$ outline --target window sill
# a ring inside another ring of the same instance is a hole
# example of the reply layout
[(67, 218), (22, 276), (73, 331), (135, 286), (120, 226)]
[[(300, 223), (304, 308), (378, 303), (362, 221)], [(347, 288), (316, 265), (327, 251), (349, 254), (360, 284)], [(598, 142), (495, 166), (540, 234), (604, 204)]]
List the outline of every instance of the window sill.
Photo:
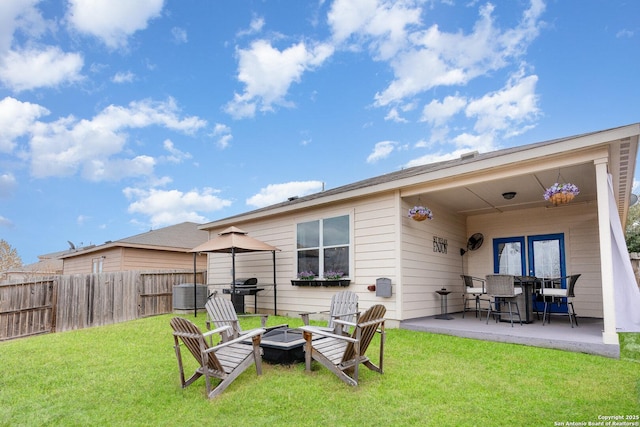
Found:
[(333, 287), (337, 286), (341, 287), (345, 287), (350, 285), (350, 279), (341, 279), (339, 280), (291, 280), (291, 284), (294, 286), (301, 286), (320, 287), (318, 286)]

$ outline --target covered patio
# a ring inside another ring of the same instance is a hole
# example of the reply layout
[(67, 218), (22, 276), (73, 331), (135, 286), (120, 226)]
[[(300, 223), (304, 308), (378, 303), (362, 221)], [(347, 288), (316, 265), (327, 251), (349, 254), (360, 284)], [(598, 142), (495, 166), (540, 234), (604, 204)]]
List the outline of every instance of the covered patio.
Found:
[(604, 344), (602, 338), (604, 323), (603, 319), (598, 318), (578, 317), (579, 326), (571, 328), (567, 317), (553, 316), (551, 323), (547, 323), (543, 326), (542, 321), (537, 319), (532, 323), (520, 325), (516, 323), (512, 328), (509, 322), (495, 322), (492, 318), (486, 324), (486, 317), (476, 318), (474, 312), (467, 312), (463, 320), (462, 313), (450, 313), (451, 320), (439, 319), (433, 316), (404, 320), (400, 322), (400, 328), (410, 330), (428, 332), (483, 340), (518, 344), (591, 354), (614, 358), (619, 358), (620, 349), (618, 344)]
[[(453, 179), (423, 180), (402, 189), (401, 196), (408, 206), (426, 204), (463, 221), (465, 236), (483, 235), (485, 245), (474, 248), (460, 248), (462, 274), (483, 278), (488, 274), (507, 274), (546, 278), (581, 274), (575, 301), (576, 311), (599, 322), (593, 342), (604, 346), (603, 351), (618, 344), (617, 332), (625, 329), (620, 327), (636, 321), (626, 321), (637, 301), (637, 296), (627, 297), (631, 293), (637, 294), (635, 278), (632, 274), (622, 232), (630, 204), (637, 145), (636, 129), (622, 127), (594, 134), (588, 134), (480, 155), (471, 153), (456, 164), (442, 166)], [(553, 336), (550, 327), (530, 324), (520, 341), (525, 342), (550, 340), (561, 348), (567, 335), (574, 341), (581, 342), (586, 331), (572, 330), (557, 337)], [(552, 204), (543, 198), (543, 193), (554, 183), (576, 183), (580, 189), (578, 197), (570, 203)], [(457, 295), (461, 286), (457, 281), (424, 271)], [(426, 241), (430, 236), (426, 233), (420, 236), (423, 227), (413, 226), (410, 231)], [(460, 308), (461, 300), (456, 296), (449, 302), (454, 311)], [(425, 258), (425, 263), (438, 264), (442, 260), (435, 257)], [(486, 334), (488, 324), (478, 332), (472, 327), (468, 332)], [(412, 245), (421, 243), (408, 234), (406, 240)], [(457, 326), (447, 325), (447, 329), (457, 330)], [(450, 231), (453, 225), (445, 224)], [(443, 328), (436, 323), (433, 328)], [(447, 323), (459, 323), (461, 319)]]

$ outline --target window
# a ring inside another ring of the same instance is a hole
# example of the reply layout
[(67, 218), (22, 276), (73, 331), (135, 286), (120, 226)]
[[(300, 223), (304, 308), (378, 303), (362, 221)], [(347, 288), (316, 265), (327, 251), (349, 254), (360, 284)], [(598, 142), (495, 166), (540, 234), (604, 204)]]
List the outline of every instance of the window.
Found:
[(525, 252), (524, 237), (513, 237), (511, 238), (497, 238), (493, 240), (494, 260), (494, 273), (500, 274), (525, 275)]
[(301, 223), (297, 224), (297, 273), (310, 271), (319, 277), (324, 277), (324, 273), (329, 271), (342, 272), (344, 276), (349, 276), (349, 250), (350, 236), (349, 215), (330, 218)]
[(99, 257), (101, 258), (94, 258), (92, 261), (93, 266), (92, 267), (92, 273), (96, 274), (97, 273), (102, 273), (103, 269), (103, 263), (104, 257)]

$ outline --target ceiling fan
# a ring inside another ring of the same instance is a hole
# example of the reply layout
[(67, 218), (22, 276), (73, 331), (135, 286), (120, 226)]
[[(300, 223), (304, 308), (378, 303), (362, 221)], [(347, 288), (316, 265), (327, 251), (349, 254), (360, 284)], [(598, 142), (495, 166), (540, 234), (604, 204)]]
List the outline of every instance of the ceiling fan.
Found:
[(460, 251), (460, 256), (464, 255), (467, 251), (474, 251), (478, 249), (482, 246), (484, 239), (484, 237), (482, 233), (475, 233), (471, 236), (470, 236), (467, 242), (467, 246), (466, 250), (461, 248)]

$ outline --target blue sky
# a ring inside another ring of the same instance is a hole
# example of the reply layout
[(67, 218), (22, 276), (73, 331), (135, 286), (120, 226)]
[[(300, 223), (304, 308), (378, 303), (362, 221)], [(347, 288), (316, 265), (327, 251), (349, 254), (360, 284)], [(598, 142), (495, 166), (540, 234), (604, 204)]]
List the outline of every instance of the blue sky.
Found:
[(300, 196), (420, 164), (449, 159), (474, 150), (484, 152), (639, 122), (640, 3), (630, 0), (515, 0), (511, 1), (401, 0), (244, 0), (186, 1), (170, 0), (3, 0), (0, 4), (0, 237), (16, 248), (24, 263), (36, 262), (37, 255), (68, 249), (67, 240), (79, 245), (98, 244), (185, 221), (207, 222)]

